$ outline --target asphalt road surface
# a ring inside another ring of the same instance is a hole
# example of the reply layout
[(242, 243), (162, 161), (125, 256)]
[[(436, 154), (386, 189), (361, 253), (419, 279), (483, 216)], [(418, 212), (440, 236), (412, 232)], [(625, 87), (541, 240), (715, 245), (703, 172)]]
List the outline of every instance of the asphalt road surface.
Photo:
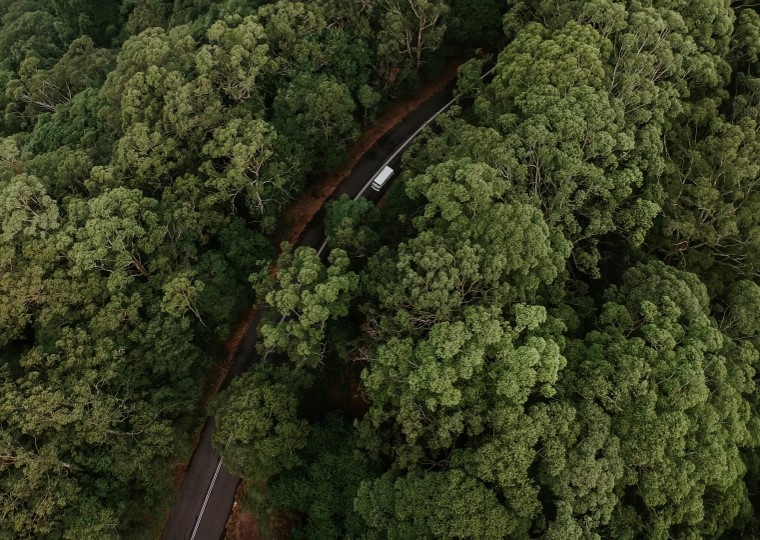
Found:
[[(239, 477), (227, 471), (218, 454), (211, 444), (214, 422), (212, 417), (206, 421), (200, 440), (186, 472), (176, 500), (162, 534), (163, 540), (217, 540), (223, 536), (226, 523), (232, 508)], [(338, 198), (345, 193), (355, 199), (362, 196), (376, 203), (382, 193), (373, 190), (370, 186), (372, 179), (386, 165), (398, 170), (402, 153), (423, 128), (453, 103), (452, 96), (454, 85), (453, 82), (431, 97), (418, 108), (410, 113), (365, 154), (330, 198)], [(229, 372), (222, 384), (221, 389), (227, 388), (233, 378), (245, 371), (247, 367), (259, 359), (255, 348), (259, 315), (250, 324), (249, 329), (236, 354)], [(325, 246), (323, 228), (324, 206), (313, 219), (299, 241), (297, 246), (311, 246), (319, 250), (321, 256)], [(383, 191), (390, 185), (392, 179), (385, 183)]]

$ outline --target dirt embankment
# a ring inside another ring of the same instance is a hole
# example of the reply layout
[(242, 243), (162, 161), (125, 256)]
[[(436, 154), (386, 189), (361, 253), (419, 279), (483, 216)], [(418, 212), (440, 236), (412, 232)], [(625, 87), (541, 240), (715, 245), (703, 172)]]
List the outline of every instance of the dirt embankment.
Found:
[(294, 244), (302, 234), (314, 216), (365, 154), (369, 150), (389, 131), (419, 106), (456, 77), (461, 61), (450, 63), (438, 78), (426, 86), (415, 96), (411, 99), (394, 103), (369, 126), (365, 128), (358, 140), (348, 146), (349, 156), (342, 166), (319, 181), (285, 207), (281, 218), (286, 232), (280, 240)]

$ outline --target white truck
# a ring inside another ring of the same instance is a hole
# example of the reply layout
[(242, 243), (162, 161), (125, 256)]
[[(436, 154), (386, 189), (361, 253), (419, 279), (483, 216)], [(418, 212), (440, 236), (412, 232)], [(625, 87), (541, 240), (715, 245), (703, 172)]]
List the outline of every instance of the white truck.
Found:
[(371, 186), (375, 191), (379, 191), (387, 181), (394, 174), (394, 170), (386, 165), (375, 177), (371, 182)]

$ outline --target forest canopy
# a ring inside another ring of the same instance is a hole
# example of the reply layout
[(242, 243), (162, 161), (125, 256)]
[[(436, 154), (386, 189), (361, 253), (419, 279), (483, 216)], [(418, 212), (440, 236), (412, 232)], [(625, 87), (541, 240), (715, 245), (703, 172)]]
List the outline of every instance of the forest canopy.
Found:
[[(319, 261), (307, 247), (283, 255), (274, 295), (293, 298), (288, 305), (270, 301), (278, 315), (262, 325), (265, 342), (289, 360), (276, 365), (279, 380), (290, 379), (299, 403), (282, 425), (310, 424), (292, 447), (294, 457), (273, 473), (249, 476), (249, 505), (262, 516), (275, 507), (293, 518), (298, 538), (757, 538), (758, 436), (758, 224), (757, 74), (758, 12), (749, 2), (603, 1), (562, 2), (506, 1), (500, 45), (492, 60), (473, 60), (460, 68), (460, 101), (404, 155), (403, 172), (379, 209), (346, 199), (329, 204), (326, 231), (336, 260)], [(326, 307), (310, 293), (317, 285), (290, 279), (309, 260), (320, 269), (311, 274), (327, 287), (341, 275), (360, 286), (340, 289), (339, 302)], [(261, 380), (223, 395), (220, 416), (234, 414), (236, 401), (273, 387), (274, 382)], [(255, 445), (234, 447), (241, 470), (256, 465)], [(304, 324), (313, 325), (307, 357), (301, 350)], [(319, 399), (333, 402), (330, 414), (313, 417)], [(339, 383), (352, 401), (333, 399)], [(318, 322), (305, 314), (327, 307)], [(484, 82), (477, 77), (491, 67), (494, 74)]]
[[(256, 1), (170, 0), (5, 0), (0, 3), (0, 435), (0, 537), (59, 538), (151, 537), (160, 528), (173, 493), (173, 466), (187, 458), (192, 438), (206, 415), (206, 380), (224, 356), (223, 343), (245, 308), (256, 301), (248, 279), (271, 265), (281, 227), (277, 218), (286, 203), (344, 160), (347, 145), (391, 100), (414, 92), (423, 78), (433, 75), (452, 54), (443, 48), (446, 21), (462, 25), (463, 6), (449, 6), (441, 2)], [(472, 47), (462, 32), (447, 41), (449, 48)], [(239, 382), (274, 380), (266, 374)], [(490, 28), (499, 33), (498, 10)], [(487, 16), (496, 4), (484, 2)]]
[[(172, 498), (173, 467), (189, 456), (192, 440), (208, 411), (216, 415), (215, 441), (227, 465), (244, 478), (246, 507), (261, 521), (284, 515), (296, 538), (732, 539), (760, 537), (760, 394), (760, 142), (760, 16), (753, 2), (716, 0), (377, 0), (247, 1), (239, 0), (0, 0), (0, 538), (153, 537)], [(321, 258), (312, 248), (279, 246), (284, 206), (346, 160), (348, 146), (393, 100), (413, 94), (450, 61), (459, 62), (458, 102), (415, 141), (382, 204), (344, 198), (327, 203), (325, 225), (329, 254)], [(269, 308), (259, 327), (260, 351), (273, 351), (208, 404), (208, 379), (224, 356), (223, 344), (247, 306), (265, 302)]]

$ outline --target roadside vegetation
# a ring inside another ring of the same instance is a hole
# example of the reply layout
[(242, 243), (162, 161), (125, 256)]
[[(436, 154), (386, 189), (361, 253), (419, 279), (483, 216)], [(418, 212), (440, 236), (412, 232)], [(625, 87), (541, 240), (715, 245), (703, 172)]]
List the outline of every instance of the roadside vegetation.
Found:
[[(282, 206), (342, 161), (348, 144), (389, 101), (412, 92), (452, 54), (471, 54), (469, 32), (468, 2), (414, 2), (178, 0), (2, 0), (0, 12), (0, 538), (100, 538), (150, 535), (165, 517), (161, 505), (172, 495), (173, 465), (188, 456), (191, 438), (207, 413), (200, 406), (206, 378), (221, 356), (223, 341), (244, 309), (256, 300), (248, 278), (268, 267), (276, 250), (272, 243)], [(489, 40), (499, 36), (500, 14), (495, 2), (483, 2), (483, 14)], [(238, 382), (276, 380), (265, 369)]]

